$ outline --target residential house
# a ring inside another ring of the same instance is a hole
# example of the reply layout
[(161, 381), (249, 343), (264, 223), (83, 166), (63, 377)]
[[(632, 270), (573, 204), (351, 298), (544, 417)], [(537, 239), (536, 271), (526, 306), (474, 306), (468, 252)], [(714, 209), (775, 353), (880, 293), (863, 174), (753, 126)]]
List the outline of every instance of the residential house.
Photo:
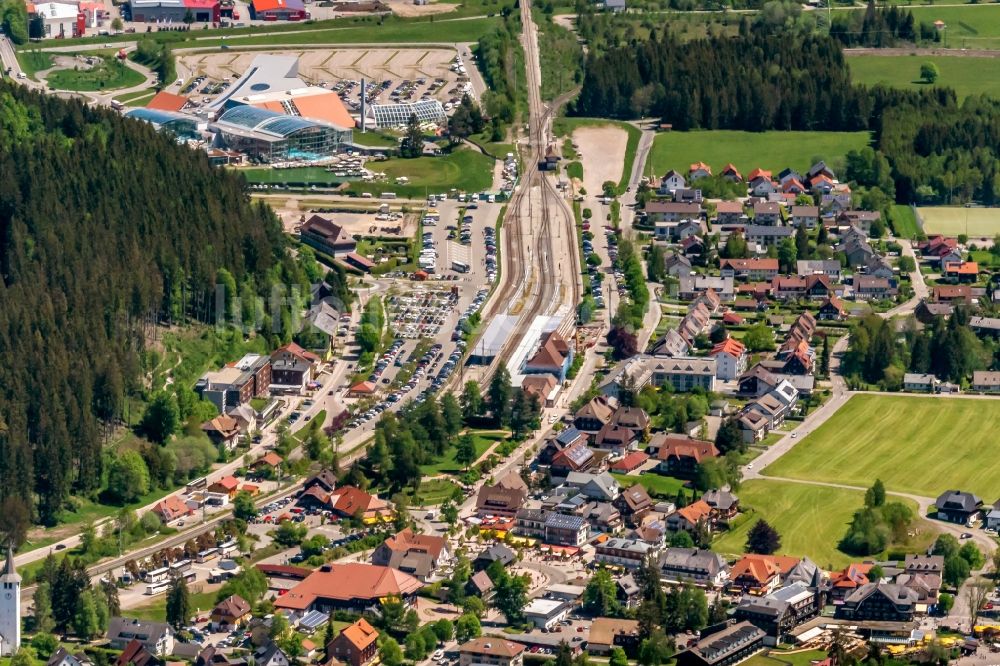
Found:
[(466, 584), (465, 590), (467, 595), (478, 597), (488, 604), (495, 594), (494, 585), (488, 574), (484, 571), (477, 571), (471, 575)]
[(587, 649), (590, 654), (597, 655), (608, 655), (614, 647), (620, 647), (628, 654), (636, 655), (642, 638), (638, 620), (599, 617), (594, 619), (590, 625), (587, 643)]
[(250, 469), (255, 472), (259, 472), (264, 471), (271, 472), (279, 467), (284, 462), (283, 458), (273, 451), (270, 451), (261, 456), (250, 465)]
[(249, 603), (240, 596), (233, 594), (217, 603), (210, 614), (210, 621), (214, 630), (220, 632), (228, 632), (243, 626), (252, 618), (252, 610)]
[(517, 560), (517, 554), (504, 544), (494, 544), (479, 553), (473, 562), (473, 567), (475, 571), (483, 571), (495, 562), (498, 562), (505, 567)]
[(141, 641), (134, 639), (127, 644), (113, 662), (114, 666), (161, 666), (166, 662), (159, 658), (146, 648)]
[(172, 654), (174, 645), (174, 632), (168, 623), (151, 621), (125, 617), (112, 617), (108, 623), (107, 638), (112, 649), (122, 650), (133, 641), (137, 641), (153, 655), (162, 656)]
[(407, 528), (389, 537), (373, 551), (371, 559), (373, 565), (389, 567), (409, 574), (420, 580), (425, 582), (453, 560), (447, 539), (437, 536), (414, 533), (412, 529)]
[(641, 593), (642, 591), (631, 572), (619, 578), (616, 582), (616, 598), (623, 608), (630, 609), (637, 608), (641, 600)]
[(732, 182), (742, 182), (743, 178), (739, 171), (732, 163), (728, 163), (721, 172), (721, 177)]
[(253, 662), (254, 666), (290, 666), (291, 662), (288, 657), (280, 647), (273, 641), (268, 641), (268, 643), (257, 648), (253, 654)]
[(654, 224), (658, 222), (676, 222), (681, 220), (696, 219), (700, 218), (702, 212), (701, 205), (694, 203), (682, 203), (670, 201), (660, 201), (652, 200), (647, 202), (644, 209), (647, 215), (648, 222)]
[(758, 253), (763, 254), (768, 247), (779, 245), (782, 241), (793, 236), (794, 231), (791, 227), (779, 226), (772, 226), (756, 224), (748, 224), (745, 228), (745, 235), (748, 243), (764, 250), (758, 250)]
[(744, 344), (734, 338), (728, 338), (714, 346), (708, 356), (716, 361), (716, 378), (726, 381), (735, 380), (745, 372), (748, 358), (748, 354)]
[(671, 385), (674, 391), (685, 392), (700, 388), (707, 392), (715, 391), (716, 369), (716, 360), (711, 358), (670, 358), (668, 359), (659, 359), (653, 369), (652, 383), (657, 386)]
[(272, 391), (303, 393), (314, 378), (316, 370), (321, 362), (320, 357), (293, 342), (280, 347), (271, 354), (272, 377), (271, 382)]
[(808, 180), (808, 184), (811, 192), (825, 196), (831, 193), (835, 189), (835, 184), (832, 179), (822, 174), (820, 174)]
[(702, 178), (711, 177), (712, 175), (711, 167), (703, 162), (698, 162), (690, 165), (689, 172), (689, 180), (692, 181)]
[(732, 277), (741, 281), (768, 281), (778, 275), (779, 267), (778, 260), (771, 258), (744, 258), (730, 259), (725, 258), (720, 260), (720, 274), (724, 277)]
[(210, 484), (207, 488), (207, 492), (227, 497), (231, 500), (237, 494), (239, 486), (239, 481), (231, 475), (227, 475)]
[(767, 202), (758, 202), (753, 205), (753, 224), (758, 225), (762, 225), (773, 226), (781, 223), (781, 212), (780, 207), (777, 203)]
[(479, 637), (471, 640), (461, 645), (459, 649), (460, 655), (459, 666), (523, 666), (523, 655), (525, 648), (522, 644), (495, 637)]
[(589, 523), (583, 516), (569, 515), (553, 512), (547, 512), (545, 516), (544, 529), (544, 539), (546, 544), (575, 547), (582, 546), (589, 539)]
[(673, 201), (677, 202), (702, 204), (703, 200), (702, 190), (693, 188), (683, 188), (675, 190), (672, 194)]
[(849, 225), (861, 230), (867, 236), (871, 236), (871, 228), (873, 224), (881, 219), (881, 214), (877, 211), (866, 211), (848, 210), (840, 213), (836, 218), (838, 223), (842, 225)]
[(616, 499), (621, 491), (619, 483), (607, 472), (596, 473), (578, 472), (572, 472), (567, 475), (565, 483), (568, 487), (577, 488), (585, 496), (595, 500), (612, 502)]
[(741, 432), (742, 442), (751, 444), (762, 441), (767, 435), (769, 431), (769, 423), (767, 417), (763, 414), (759, 412), (751, 410), (742, 410), (737, 418), (737, 424)]
[(935, 285), (933, 289), (933, 297), (935, 302), (942, 303), (951, 303), (962, 302), (966, 304), (971, 304), (973, 299), (971, 288), (967, 285)]
[(691, 262), (688, 258), (681, 254), (675, 253), (666, 256), (664, 263), (666, 274), (676, 278), (682, 275), (690, 275), (693, 270)]
[[(553, 456), (550, 466), (550, 474), (557, 478), (565, 478), (569, 473), (589, 470), (594, 464), (596, 460), (593, 450), (589, 448), (585, 441), (575, 443), (561, 450)], [(604, 432), (604, 428), (615, 427), (609, 421), (599, 433)]]
[(794, 583), (763, 596), (747, 595), (741, 598), (735, 612), (735, 619), (743, 621), (748, 621), (766, 633), (765, 644), (773, 646), (782, 643), (788, 642), (789, 633), (800, 624), (816, 616), (820, 611), (819, 596), (815, 590), (811, 589), (804, 583)]
[(497, 485), (492, 486), (484, 485), (479, 490), (476, 502), (476, 512), (479, 517), (489, 516), (514, 517), (522, 507), (527, 496), (526, 490), (505, 488)]
[(588, 441), (588, 436), (584, 433), (580, 432), (577, 428), (570, 426), (550, 437), (540, 451), (537, 458), (539, 463), (545, 465), (549, 465), (557, 453), (575, 444), (581, 443), (586, 444)]
[(662, 195), (669, 194), (678, 189), (685, 188), (687, 184), (684, 176), (673, 170), (670, 170), (661, 178), (658, 192)]
[(835, 260), (799, 260), (796, 262), (797, 274), (801, 277), (808, 277), (809, 275), (820, 274), (824, 275), (835, 283), (840, 281), (842, 273), (841, 265), (839, 261)]
[(589, 401), (578, 410), (574, 417), (574, 424), (577, 430), (588, 435), (596, 435), (602, 427), (612, 420), (614, 410), (612, 400), (605, 396), (597, 396)]
[(552, 331), (542, 336), (540, 347), (536, 352), (525, 364), (522, 370), (525, 374), (550, 374), (559, 378), (560, 383), (565, 380), (567, 373), (572, 362), (573, 353), (569, 343), (556, 331)]
[(597, 434), (594, 439), (594, 447), (603, 451), (607, 451), (612, 455), (620, 456), (634, 448), (638, 441), (638, 437), (636, 431), (612, 421), (604, 426)]
[(778, 386), (781, 380), (773, 373), (760, 364), (757, 364), (739, 377), (739, 382), (738, 395), (746, 397), (759, 397), (768, 393)]
[(82, 651), (73, 654), (67, 651), (63, 646), (54, 651), (46, 662), (46, 666), (93, 666), (92, 660)]
[(739, 498), (728, 489), (712, 489), (707, 491), (703, 494), (701, 499), (710, 507), (712, 520), (717, 524), (722, 523), (726, 523), (734, 518), (739, 513)]
[(713, 442), (693, 439), (684, 435), (657, 433), (652, 438), (648, 445), (647, 451), (654, 455), (660, 461), (657, 471), (662, 474), (689, 479), (693, 478), (697, 472), (698, 466), (703, 460), (716, 458), (721, 454)]
[(749, 173), (747, 180), (751, 194), (755, 196), (765, 196), (778, 190), (772, 180), (771, 172), (758, 168)]
[(845, 597), (843, 604), (836, 607), (836, 617), (843, 619), (855, 621), (907, 622), (913, 619), (918, 598), (917, 593), (912, 589), (892, 583), (870, 582), (860, 587)]
[(970, 525), (976, 521), (983, 506), (983, 501), (974, 494), (957, 490), (947, 490), (937, 498), (935, 505), (937, 512), (936, 517), (940, 520), (965, 525)]
[(152, 507), (152, 512), (158, 516), (165, 525), (169, 525), (174, 522), (189, 516), (193, 513), (192, 509), (178, 495), (169, 495)]
[(974, 371), (972, 381), (972, 390), (976, 392), (985, 393), (996, 393), (1000, 392), (1000, 372), (994, 371)]
[(377, 656), (378, 650), (377, 641), (379, 633), (366, 619), (362, 618), (342, 629), (340, 633), (326, 646), (325, 654), (343, 663), (352, 666), (364, 666), (372, 662)]
[(627, 569), (633, 570), (640, 568), (650, 555), (655, 555), (657, 551), (654, 546), (641, 540), (621, 538), (612, 538), (595, 544), (595, 551), (594, 562), (610, 566), (621, 566)]
[(203, 399), (212, 402), (221, 413), (228, 413), (230, 408), (237, 407), (249, 402), (252, 398), (269, 396), (271, 379), (271, 366), (269, 357), (255, 354), (248, 354), (218, 371), (207, 372), (200, 377), (194, 388), (195, 392)]
[(307, 479), (303, 485), (303, 489), (307, 490), (314, 487), (318, 487), (327, 493), (331, 492), (336, 489), (337, 478), (333, 471), (327, 468), (325, 468), (313, 476)]
[(771, 593), (782, 583), (784, 574), (788, 573), (799, 562), (798, 558), (785, 556), (754, 554), (745, 554), (733, 565), (730, 574), (730, 588), (746, 594), (762, 595)]
[(609, 466), (609, 472), (621, 474), (629, 474), (637, 470), (641, 467), (649, 460), (650, 456), (642, 451), (634, 451), (629, 453), (622, 458), (616, 461)]
[(329, 499), (332, 511), (340, 517), (345, 518), (360, 517), (369, 524), (382, 518), (391, 516), (392, 512), (387, 502), (358, 488), (351, 486), (343, 486), (332, 492)]
[(546, 407), (553, 407), (555, 404), (555, 399), (559, 385), (557, 378), (551, 374), (546, 373), (542, 374), (526, 375), (522, 381), (521, 388), (527, 395), (535, 397), (538, 401), (539, 405)]
[(234, 418), (226, 414), (221, 414), (202, 424), (200, 428), (209, 438), (212, 443), (217, 447), (222, 447), (227, 451), (232, 451), (237, 447), (241, 433), (239, 422)]
[(683, 300), (692, 300), (708, 290), (714, 291), (722, 300), (729, 301), (733, 299), (735, 294), (734, 281), (731, 277), (699, 275), (683, 275), (678, 278), (678, 297)]
[(682, 583), (689, 582), (706, 587), (719, 588), (725, 585), (729, 578), (729, 567), (725, 560), (718, 554), (709, 550), (694, 548), (667, 548), (658, 560), (662, 579), (669, 583)]
[[(973, 316), (969, 318), (969, 327), (974, 331), (980, 334), (989, 334), (995, 337), (1000, 333), (1000, 318), (993, 317)], [(996, 300), (995, 295), (993, 300)]]
[(623, 490), (613, 502), (622, 518), (630, 525), (635, 526), (640, 525), (643, 518), (653, 509), (653, 502), (645, 488), (639, 483)]
[(817, 312), (817, 319), (827, 321), (843, 321), (847, 316), (847, 311), (842, 300), (836, 296), (828, 296), (820, 306)]
[(855, 591), (870, 582), (868, 575), (875, 563), (869, 562), (863, 563), (853, 563), (839, 571), (832, 572), (829, 579), (829, 593), (832, 601), (839, 603)]
[(746, 660), (764, 648), (765, 631), (745, 621), (726, 625), (724, 629), (713, 633), (703, 632), (697, 643), (676, 655), (676, 666), (729, 666)]
[(300, 235), (302, 242), (327, 255), (338, 257), (355, 251), (357, 246), (355, 240), (339, 225), (330, 220), (314, 214), (301, 226)]
[(791, 225), (797, 228), (804, 225), (807, 229), (814, 229), (819, 223), (819, 207), (810, 205), (793, 205), (790, 210), (790, 215)]
[(898, 292), (897, 288), (894, 281), (886, 278), (882, 278), (859, 274), (855, 274), (853, 286), (855, 299), (864, 301), (873, 300), (884, 300), (894, 298)]
[(960, 261), (956, 262), (948, 262), (943, 264), (943, 276), (949, 279), (953, 279), (959, 282), (975, 282), (978, 278), (979, 270), (978, 263), (974, 261)]
[(704, 500), (698, 500), (693, 503), (676, 511), (676, 512), (667, 517), (667, 527), (671, 532), (681, 531), (694, 532), (700, 524), (710, 529), (711, 523), (711, 508)]
[(746, 220), (746, 215), (743, 208), (743, 204), (737, 201), (721, 201), (716, 206), (716, 223), (721, 225), (734, 224), (738, 224)]

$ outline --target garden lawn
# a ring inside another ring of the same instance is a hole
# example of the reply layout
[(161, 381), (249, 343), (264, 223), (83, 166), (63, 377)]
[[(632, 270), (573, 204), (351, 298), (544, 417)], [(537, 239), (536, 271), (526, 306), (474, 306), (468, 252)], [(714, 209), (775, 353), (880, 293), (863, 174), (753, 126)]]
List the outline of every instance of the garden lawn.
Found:
[(914, 89), (927, 88), (931, 86), (920, 79), (920, 68), (925, 63), (934, 63), (941, 73), (933, 86), (953, 88), (960, 101), (970, 94), (984, 94), (1000, 98), (1000, 59), (983, 57), (904, 55), (860, 55), (847, 58), (853, 82), (872, 86), (880, 83), (891, 87)]
[(648, 162), (653, 172), (660, 177), (671, 168), (686, 176), (692, 163), (705, 162), (711, 166), (714, 174), (719, 174), (728, 163), (733, 163), (745, 178), (756, 167), (771, 170), (775, 176), (783, 169), (787, 167), (803, 172), (809, 168), (816, 158), (823, 159), (835, 169), (842, 167), (844, 155), (852, 149), (860, 149), (869, 143), (869, 134), (865, 132), (795, 132), (789, 131), (749, 132), (729, 130), (677, 132), (660, 133), (655, 137)]
[(675, 497), (679, 489), (685, 487), (686, 481), (673, 477), (660, 475), (655, 473), (649, 473), (637, 475), (611, 474), (620, 484), (623, 488), (630, 487), (637, 484), (641, 484), (649, 493), (671, 498)]
[[(367, 192), (377, 196), (384, 192), (395, 192), (397, 196), (422, 198), (431, 193), (445, 193), (453, 189), (465, 192), (479, 192), (491, 189), (494, 160), (472, 149), (460, 148), (447, 155), (436, 157), (423, 157), (411, 159), (397, 158), (367, 164), (373, 172), (386, 174), (386, 179), (378, 182), (352, 182), (347, 191), (357, 194)], [(396, 184), (394, 179), (405, 176), (410, 180), (404, 185)]]
[(760, 653), (743, 662), (743, 666), (809, 666), (813, 661), (824, 660), (827, 656), (827, 652), (823, 650), (812, 650), (790, 653), (778, 650), (768, 650), (768, 651)]
[(923, 223), (923, 229), (925, 234), (934, 234), (955, 235), (966, 234), (971, 237), (992, 237), (1000, 232), (1000, 211), (993, 208), (937, 207), (920, 207), (916, 210)]
[[(941, 20), (945, 22), (944, 41), (926, 46), (945, 46), (949, 48), (988, 49), (1000, 48), (1000, 7), (994, 4), (965, 4), (951, 6), (915, 5), (906, 7), (912, 13), (917, 26), (922, 21), (930, 22)], [(942, 82), (947, 85), (947, 81)]]
[(326, 171), (326, 167), (296, 167), (284, 169), (277, 169), (257, 167), (239, 170), (249, 183), (292, 184), (296, 183), (335, 186), (348, 181), (347, 178), (335, 176), (333, 172)]
[[(712, 549), (726, 556), (738, 556), (744, 552), (748, 532), (758, 519), (764, 519), (777, 530), (781, 537), (780, 554), (807, 556), (822, 568), (843, 566), (856, 559), (838, 550), (837, 545), (846, 532), (854, 512), (863, 506), (864, 492), (843, 489), (769, 480), (751, 480), (741, 485), (738, 493), (745, 516), (737, 520), (734, 529), (724, 533), (712, 543)], [(930, 522), (921, 521), (927, 534), (931, 532)], [(915, 503), (907, 501), (916, 512)], [(916, 548), (917, 544), (900, 546)], [(927, 545), (922, 538), (919, 545)]]
[(903, 205), (895, 204), (890, 207), (889, 214), (889, 221), (896, 236), (911, 239), (915, 239), (919, 237), (921, 232), (912, 208), (907, 205)]
[(415, 494), (411, 493), (411, 500), (414, 505), (423, 506), (441, 505), (446, 500), (452, 497), (455, 489), (461, 487), (449, 479), (434, 479), (421, 483), (419, 488)]
[(79, 91), (93, 91), (125, 88), (142, 84), (145, 79), (141, 74), (123, 64), (115, 58), (110, 56), (101, 56), (99, 62), (90, 69), (58, 69), (53, 71), (46, 76), (46, 83), (53, 89)]
[(957, 488), (978, 494), (990, 501), (1000, 494), (1000, 460), (989, 453), (995, 445), (996, 433), (1000, 427), (1000, 402), (989, 400), (879, 395), (855, 395), (828, 420), (764, 471), (766, 475), (824, 481), (867, 487), (880, 477), (889, 490), (936, 497), (945, 490)]

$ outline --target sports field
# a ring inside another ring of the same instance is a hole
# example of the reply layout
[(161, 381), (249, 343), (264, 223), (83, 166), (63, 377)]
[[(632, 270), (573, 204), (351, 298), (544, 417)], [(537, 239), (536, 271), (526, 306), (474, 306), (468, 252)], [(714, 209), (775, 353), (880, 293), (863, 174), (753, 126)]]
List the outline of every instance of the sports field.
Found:
[(648, 162), (657, 176), (672, 168), (686, 175), (690, 164), (701, 161), (709, 164), (715, 174), (719, 173), (731, 161), (745, 176), (755, 168), (760, 167), (777, 173), (787, 167), (802, 171), (807, 170), (816, 159), (823, 159), (835, 169), (843, 165), (843, 158), (849, 150), (863, 148), (870, 141), (868, 132), (841, 133), (837, 132), (749, 132), (725, 130), (669, 132), (656, 135)]
[[(759, 518), (763, 518), (778, 531), (783, 540), (779, 554), (807, 556), (822, 568), (842, 566), (853, 560), (850, 556), (838, 550), (837, 545), (845, 533), (854, 513), (863, 503), (863, 492), (789, 482), (762, 480), (751, 480), (743, 484), (738, 491), (742, 507), (752, 510), (746, 519), (713, 543), (712, 549), (726, 556), (737, 556), (745, 551), (746, 535)], [(925, 533), (916, 538), (912, 544), (902, 544), (897, 547), (916, 550), (930, 542), (931, 524), (922, 520), (920, 524)], [(910, 503), (913, 510), (917, 508), (914, 503)]]
[(1000, 421), (1000, 401), (991, 400), (879, 395), (856, 395), (822, 425), (764, 471), (765, 475), (814, 480), (867, 487), (880, 477), (890, 490), (934, 497), (946, 490), (958, 488), (978, 494), (990, 503), (1000, 495), (1000, 459), (992, 453)]
[(992, 208), (934, 207), (919, 207), (917, 213), (923, 222), (924, 232), (928, 234), (936, 234), (954, 235), (965, 234), (971, 237), (992, 237), (1000, 232), (1000, 209)]
[(932, 56), (914, 55), (864, 55), (847, 57), (853, 82), (869, 85), (882, 84), (899, 88), (920, 89), (930, 87), (920, 79), (920, 68), (925, 63), (932, 62), (938, 67), (940, 74), (934, 86), (954, 89), (960, 101), (970, 94), (985, 94), (1000, 98), (1000, 59), (984, 57)]
[(896, 204), (890, 207), (889, 214), (889, 221), (896, 236), (912, 239), (917, 238), (920, 233), (920, 229), (911, 206)]

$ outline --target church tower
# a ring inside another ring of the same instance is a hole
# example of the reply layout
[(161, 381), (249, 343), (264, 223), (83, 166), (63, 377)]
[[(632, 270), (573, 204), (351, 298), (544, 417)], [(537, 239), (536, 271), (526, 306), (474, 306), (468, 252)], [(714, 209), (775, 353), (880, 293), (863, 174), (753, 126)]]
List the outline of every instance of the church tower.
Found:
[(11, 656), (19, 650), (21, 643), (21, 614), (20, 610), (21, 578), (15, 570), (14, 557), (12, 544), (8, 541), (5, 564), (0, 573), (0, 656)]

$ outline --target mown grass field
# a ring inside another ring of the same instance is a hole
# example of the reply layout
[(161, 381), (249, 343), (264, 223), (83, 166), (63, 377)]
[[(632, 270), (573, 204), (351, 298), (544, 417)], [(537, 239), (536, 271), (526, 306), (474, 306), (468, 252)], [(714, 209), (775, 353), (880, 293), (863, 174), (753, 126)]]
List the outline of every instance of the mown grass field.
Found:
[(768, 650), (768, 651), (760, 653), (743, 662), (744, 666), (809, 666), (813, 661), (822, 660), (828, 656), (826, 650), (809, 650), (791, 653), (780, 650)]
[[(456, 449), (452, 446), (438, 462), (420, 466), (421, 472), (424, 476), (433, 476), (441, 474), (457, 474), (464, 471), (464, 466), (455, 460)], [(473, 437), (475, 444), (477, 459), (483, 455), (488, 449), (499, 441), (507, 437), (507, 433), (475, 433)]]
[(960, 100), (971, 94), (986, 94), (1000, 98), (1000, 59), (982, 57), (905, 55), (863, 55), (847, 57), (853, 82), (869, 85), (882, 84), (899, 88), (920, 89), (931, 87), (920, 79), (920, 66), (930, 61), (938, 67), (940, 74), (934, 86), (953, 88)]
[(881, 395), (855, 395), (822, 425), (764, 471), (765, 475), (823, 481), (866, 487), (880, 477), (889, 490), (935, 497), (945, 490), (956, 488), (975, 493), (992, 502), (1000, 493), (1000, 461), (991, 453), (1000, 423), (1000, 401)]
[[(462, 148), (442, 157), (423, 157), (411, 159), (395, 158), (380, 162), (372, 162), (368, 166), (372, 171), (386, 174), (386, 180), (371, 183), (357, 182), (351, 183), (348, 190), (355, 193), (369, 192), (376, 196), (384, 192), (393, 192), (402, 197), (423, 197), (430, 193), (447, 193), (453, 188), (465, 192), (477, 192), (490, 189), (492, 182), (492, 172), (494, 160), (472, 149)], [(397, 185), (394, 179), (406, 176), (410, 181), (404, 185)]]
[(123, 64), (115, 58), (104, 56), (90, 69), (58, 69), (53, 71), (46, 76), (46, 82), (51, 88), (59, 90), (88, 91), (109, 90), (134, 86), (143, 83), (144, 77), (139, 73)]
[(755, 168), (760, 167), (776, 173), (787, 167), (802, 171), (808, 169), (816, 158), (823, 159), (835, 169), (842, 165), (844, 155), (852, 149), (860, 149), (869, 143), (868, 132), (841, 133), (837, 132), (749, 132), (726, 130), (667, 132), (656, 135), (648, 162), (655, 175), (662, 176), (668, 169), (674, 169), (686, 176), (690, 164), (701, 161), (709, 164), (716, 175), (731, 161), (745, 177)]
[[(743, 509), (753, 509), (735, 528), (713, 542), (712, 549), (728, 557), (744, 554), (747, 534), (758, 519), (764, 519), (780, 533), (782, 542), (779, 554), (807, 556), (821, 567), (840, 567), (855, 559), (837, 549), (837, 545), (846, 532), (854, 512), (863, 506), (864, 492), (787, 482), (764, 480), (751, 480), (741, 485), (738, 493)], [(927, 545), (926, 537), (908, 547)], [(925, 533), (930, 534), (930, 523), (924, 521)], [(913, 509), (917, 508), (915, 503), (910, 503)]]
[(943, 41), (938, 44), (949, 48), (992, 49), (1000, 47), (1000, 6), (993, 4), (968, 4), (964, 5), (952, 6), (915, 5), (906, 7), (912, 12), (916, 25), (923, 21), (931, 22), (942, 20), (947, 26), (943, 36)]
[(982, 208), (947, 207), (919, 207), (917, 213), (923, 221), (925, 234), (938, 234), (953, 235), (966, 234), (971, 237), (992, 237), (1000, 232), (1000, 209)]

